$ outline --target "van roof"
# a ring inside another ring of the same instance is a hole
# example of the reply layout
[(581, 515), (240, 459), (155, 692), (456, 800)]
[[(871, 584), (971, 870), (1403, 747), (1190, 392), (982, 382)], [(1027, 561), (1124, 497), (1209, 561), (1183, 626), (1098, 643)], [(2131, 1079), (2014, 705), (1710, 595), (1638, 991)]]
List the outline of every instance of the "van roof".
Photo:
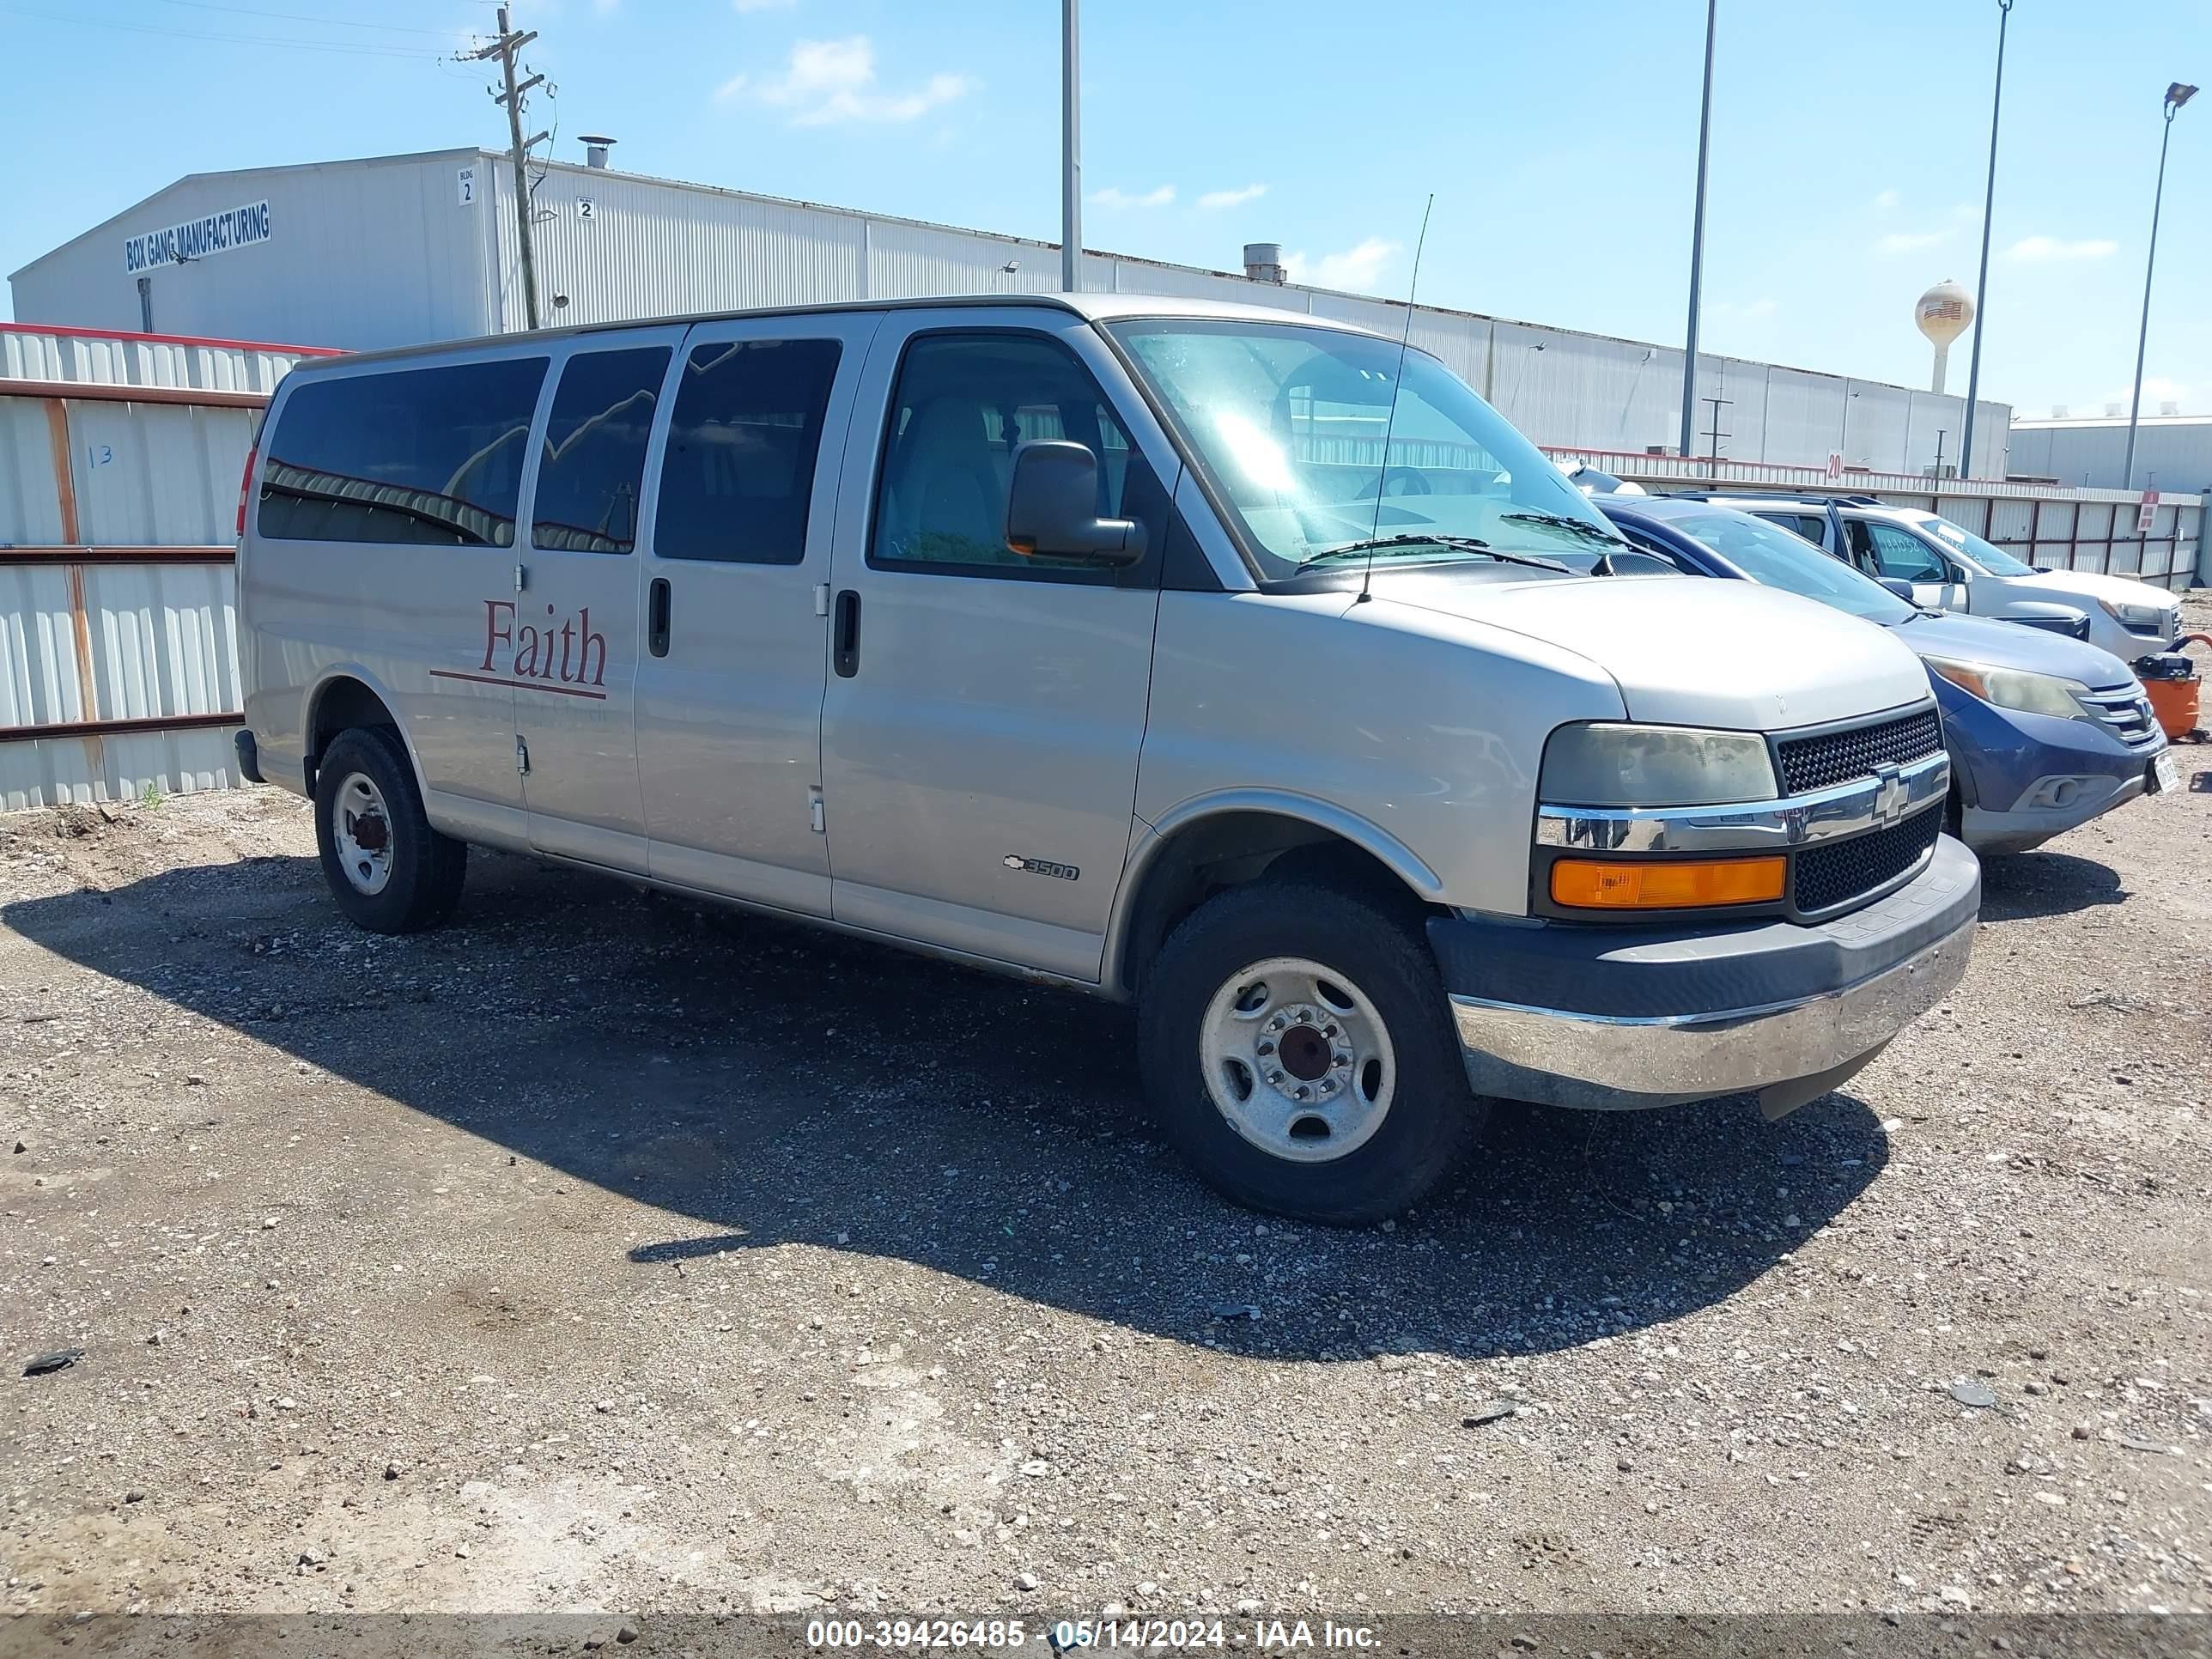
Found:
[(761, 318), (951, 307), (1030, 308), (1060, 311), (1097, 322), (1139, 317), (1255, 321), (1315, 327), (1388, 339), (1388, 336), (1349, 322), (1261, 306), (1152, 295), (1056, 292), (980, 294), (842, 301), (805, 306), (771, 307), (625, 319), (428, 343), (333, 356), (301, 364), (296, 371), (444, 353), (482, 344), (507, 345), (647, 328)]

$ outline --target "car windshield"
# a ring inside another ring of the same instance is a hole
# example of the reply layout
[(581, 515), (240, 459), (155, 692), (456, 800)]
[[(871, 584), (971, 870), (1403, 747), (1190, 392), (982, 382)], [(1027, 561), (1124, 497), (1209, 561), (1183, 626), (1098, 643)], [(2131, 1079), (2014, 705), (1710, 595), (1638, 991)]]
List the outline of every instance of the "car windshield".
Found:
[(1882, 625), (1893, 625), (1916, 615), (1916, 609), (1875, 582), (1793, 533), (1747, 514), (1717, 507), (1704, 511), (1668, 514), (1663, 521), (1671, 528), (1711, 548), (1756, 582), (1792, 592)]
[(1109, 325), (1174, 422), (1188, 453), (1239, 525), (1267, 579), (1283, 579), (1328, 561), (1403, 563), (1498, 556), (1550, 561), (1565, 553), (1620, 544), (1619, 536), (1536, 447), (1435, 358), (1381, 338), (1292, 324), (1182, 319), (1141, 319)]
[(1920, 527), (1935, 534), (1948, 547), (1962, 554), (1989, 574), (2002, 577), (2018, 577), (2036, 574), (2033, 568), (1982, 538), (1942, 517), (1931, 517), (1920, 520)]

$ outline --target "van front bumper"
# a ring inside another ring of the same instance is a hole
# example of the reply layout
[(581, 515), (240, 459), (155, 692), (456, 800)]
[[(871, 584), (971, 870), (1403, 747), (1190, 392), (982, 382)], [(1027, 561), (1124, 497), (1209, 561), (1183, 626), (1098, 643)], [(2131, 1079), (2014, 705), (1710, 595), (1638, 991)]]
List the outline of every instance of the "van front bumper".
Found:
[(1428, 929), (1449, 997), (1470, 1082), (1478, 1093), (1580, 1109), (1629, 1110), (1754, 1091), (1771, 1115), (1779, 1115), (1836, 1086), (1869, 1060), (1902, 1028), (1949, 994), (1965, 971), (1980, 897), (1979, 864), (1960, 842), (1943, 836), (1923, 872), (1904, 888), (1862, 909), (1815, 926), (1780, 921), (1628, 927), (1459, 916), (1431, 920)]

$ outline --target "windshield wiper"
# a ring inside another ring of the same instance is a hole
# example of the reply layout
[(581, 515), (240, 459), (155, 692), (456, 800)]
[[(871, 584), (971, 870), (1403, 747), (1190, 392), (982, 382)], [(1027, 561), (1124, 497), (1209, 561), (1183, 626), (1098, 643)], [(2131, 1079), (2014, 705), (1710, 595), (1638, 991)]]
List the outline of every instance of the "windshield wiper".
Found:
[(1311, 556), (1301, 562), (1301, 568), (1326, 561), (1362, 555), (1382, 549), (1409, 546), (1431, 546), (1486, 557), (1497, 561), (1572, 574), (1571, 568), (1549, 558), (1499, 551), (1479, 538), (1449, 535), (1399, 534), (1352, 543)]
[(1547, 512), (1514, 512), (1500, 515), (1504, 521), (1535, 524), (1566, 531), (1610, 545), (1628, 546), (1624, 538), (1584, 521)]

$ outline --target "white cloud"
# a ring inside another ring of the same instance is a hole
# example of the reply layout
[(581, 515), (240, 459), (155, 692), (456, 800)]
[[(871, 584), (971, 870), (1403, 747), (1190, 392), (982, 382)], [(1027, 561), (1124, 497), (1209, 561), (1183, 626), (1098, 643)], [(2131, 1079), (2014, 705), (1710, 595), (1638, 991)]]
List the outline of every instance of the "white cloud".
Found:
[(1400, 243), (1370, 236), (1350, 248), (1312, 258), (1303, 252), (1285, 254), (1284, 263), (1287, 276), (1292, 282), (1338, 289), (1373, 292), (1383, 270), (1401, 250)]
[(2039, 234), (2021, 239), (2005, 251), (2007, 258), (2023, 263), (2044, 263), (2104, 258), (2117, 251), (2117, 242), (2106, 239), (2063, 240)]
[(1218, 190), (1204, 193), (1198, 199), (1198, 206), (1203, 210), (1218, 210), (1233, 208), (1258, 198), (1266, 193), (1267, 186), (1263, 184), (1255, 183), (1241, 188)]
[(1125, 191), (1117, 186), (1110, 186), (1093, 193), (1090, 200), (1095, 204), (1109, 209), (1155, 208), (1170, 204), (1176, 198), (1176, 190), (1172, 185), (1164, 185), (1150, 191), (1138, 194)]
[(1922, 250), (1939, 245), (1948, 239), (1950, 234), (1947, 229), (1929, 232), (1890, 233), (1881, 237), (1875, 243), (1876, 251), (1884, 254), (1895, 254)]
[(783, 73), (761, 81), (742, 73), (718, 86), (714, 97), (723, 101), (743, 98), (771, 108), (789, 111), (793, 126), (823, 125), (849, 121), (898, 122), (911, 120), (965, 94), (977, 84), (970, 77), (946, 72), (934, 76), (913, 90), (892, 94), (878, 88), (873, 44), (865, 34), (833, 40), (801, 40), (793, 46)]
[(1900, 200), (1899, 192), (1894, 189), (1884, 189), (1873, 198), (1873, 206), (1878, 210), (1886, 210), (1893, 209), (1899, 205)]

